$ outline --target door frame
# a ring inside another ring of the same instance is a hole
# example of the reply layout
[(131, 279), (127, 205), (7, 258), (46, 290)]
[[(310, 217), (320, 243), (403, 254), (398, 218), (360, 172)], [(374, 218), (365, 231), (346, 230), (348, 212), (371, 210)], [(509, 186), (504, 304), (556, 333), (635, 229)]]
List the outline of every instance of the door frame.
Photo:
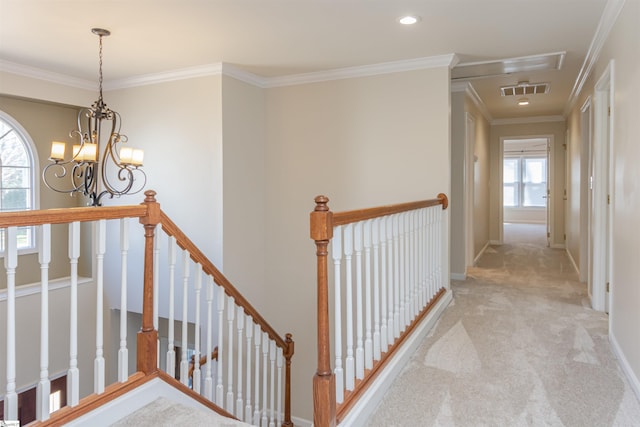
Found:
[(579, 199), (580, 215), (580, 224), (579, 233), (580, 237), (579, 254), (579, 281), (588, 283), (587, 289), (589, 298), (591, 299), (592, 293), (591, 284), (589, 280), (590, 265), (592, 257), (591, 254), (591, 234), (589, 225), (591, 222), (591, 187), (590, 183), (591, 171), (590, 167), (592, 155), (593, 125), (593, 118), (592, 99), (590, 95), (581, 106), (581, 116), (580, 167), (580, 195)]
[(475, 186), (475, 134), (476, 126), (475, 117), (466, 111), (465, 116), (465, 143), (464, 166), (464, 219), (465, 241), (465, 273), (468, 273), (468, 269), (474, 266), (475, 260), (474, 210)]
[(503, 175), (504, 153), (504, 141), (509, 140), (538, 139), (547, 139), (547, 202), (546, 213), (547, 240), (548, 246), (553, 246), (552, 244), (554, 233), (554, 206), (553, 202), (554, 192), (552, 191), (556, 177), (555, 175), (554, 134), (543, 134), (541, 135), (530, 135), (508, 136), (500, 137), (500, 158), (498, 167), (499, 169), (499, 201), (500, 205), (499, 214), (499, 243), (504, 244), (504, 207), (503, 202), (504, 198), (503, 191)]
[(613, 255), (611, 244), (612, 229), (611, 212), (615, 198), (613, 192), (613, 169), (612, 158), (614, 106), (613, 98), (614, 90), (614, 61), (611, 60), (595, 85), (593, 102), (594, 114), (593, 148), (591, 161), (593, 173), (590, 179), (592, 184), (591, 224), (592, 236), (591, 242), (592, 252), (591, 267), (589, 281), (592, 292), (591, 300), (592, 308), (599, 311), (608, 311), (612, 291), (607, 293), (607, 283), (611, 283), (611, 266)]

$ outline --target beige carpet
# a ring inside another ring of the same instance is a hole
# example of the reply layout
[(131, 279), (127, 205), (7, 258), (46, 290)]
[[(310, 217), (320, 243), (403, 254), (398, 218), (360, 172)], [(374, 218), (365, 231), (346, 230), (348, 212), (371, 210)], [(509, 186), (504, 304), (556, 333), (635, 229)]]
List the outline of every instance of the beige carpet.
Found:
[[(531, 243), (524, 239), (517, 243), (489, 247), (466, 281), (453, 282), (454, 300), (431, 333), (425, 340), (368, 423), (372, 427), (417, 426), (577, 426), (640, 426), (640, 404), (626, 380), (610, 347), (607, 334), (608, 320), (605, 314), (591, 310), (584, 285), (577, 282), (577, 275), (564, 250), (546, 248), (544, 240)], [(512, 242), (519, 241), (516, 225), (504, 234)]]

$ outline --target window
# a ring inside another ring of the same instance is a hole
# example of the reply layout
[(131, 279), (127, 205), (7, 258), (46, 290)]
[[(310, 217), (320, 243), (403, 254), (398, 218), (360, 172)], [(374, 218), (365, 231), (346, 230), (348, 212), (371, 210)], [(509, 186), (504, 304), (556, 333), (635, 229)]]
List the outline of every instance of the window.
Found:
[(503, 206), (517, 208), (521, 207), (546, 207), (547, 200), (546, 196), (547, 190), (547, 159), (544, 157), (531, 157), (522, 156), (518, 157), (505, 157), (503, 164)]
[[(11, 117), (0, 111), (0, 212), (28, 210), (34, 209), (37, 185), (35, 181), (34, 164), (35, 166), (33, 145), (27, 134), (18, 123), (14, 121)], [(27, 250), (35, 248), (35, 231), (33, 227), (20, 227), (18, 231), (18, 250)], [(0, 252), (4, 252), (5, 229), (0, 229)]]

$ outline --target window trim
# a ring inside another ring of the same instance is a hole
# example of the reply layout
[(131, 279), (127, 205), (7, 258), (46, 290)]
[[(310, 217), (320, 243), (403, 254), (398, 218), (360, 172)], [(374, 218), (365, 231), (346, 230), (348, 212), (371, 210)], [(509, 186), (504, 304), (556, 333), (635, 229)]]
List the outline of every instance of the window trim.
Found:
[[(32, 138), (25, 128), (13, 117), (5, 111), (0, 110), (0, 119), (8, 123), (22, 139), (25, 144), (30, 163), (31, 181), (32, 186), (31, 197), (31, 210), (36, 210), (40, 209), (40, 163), (37, 148)], [(38, 253), (37, 236), (37, 228), (33, 226), (33, 245), (29, 247), (18, 250), (18, 255), (22, 255)], [(4, 258), (4, 251), (0, 251), (0, 259)]]
[(507, 154), (503, 155), (502, 163), (502, 167), (504, 171), (504, 162), (508, 159), (518, 159), (518, 170), (519, 174), (517, 182), (512, 183), (508, 183), (508, 185), (512, 185), (517, 187), (518, 205), (514, 206), (508, 206), (504, 205), (504, 190), (505, 186), (504, 179), (504, 173), (503, 171), (502, 194), (502, 209), (515, 210), (529, 210), (533, 211), (538, 210), (548, 209), (549, 203), (549, 199), (546, 199), (544, 206), (526, 206), (522, 204), (524, 195), (524, 187), (526, 183), (523, 181), (524, 167), (524, 159), (540, 159), (545, 161), (545, 168), (547, 171), (545, 178), (546, 187), (549, 188), (548, 177), (549, 160), (547, 156), (541, 153), (539, 154), (535, 153), (527, 154), (519, 153), (521, 154)]

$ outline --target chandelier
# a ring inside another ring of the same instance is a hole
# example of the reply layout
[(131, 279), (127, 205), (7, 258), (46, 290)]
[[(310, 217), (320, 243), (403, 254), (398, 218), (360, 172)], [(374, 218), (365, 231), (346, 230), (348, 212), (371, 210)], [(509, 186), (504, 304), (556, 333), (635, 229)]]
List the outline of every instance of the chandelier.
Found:
[[(136, 194), (142, 190), (146, 182), (146, 176), (142, 168), (144, 150), (123, 146), (127, 141), (127, 136), (120, 133), (120, 115), (107, 107), (103, 100), (102, 45), (102, 38), (110, 35), (110, 31), (93, 27), (92, 32), (99, 36), (99, 97), (90, 108), (82, 108), (78, 114), (78, 128), (70, 132), (69, 136), (73, 139), (78, 139), (79, 143), (73, 145), (70, 158), (65, 160), (66, 143), (55, 141), (51, 145), (50, 163), (43, 169), (43, 180), (47, 187), (57, 192), (70, 194), (79, 193), (89, 197), (91, 206), (101, 206), (102, 198), (106, 196), (112, 198), (127, 194)], [(61, 186), (66, 182), (66, 187)]]

